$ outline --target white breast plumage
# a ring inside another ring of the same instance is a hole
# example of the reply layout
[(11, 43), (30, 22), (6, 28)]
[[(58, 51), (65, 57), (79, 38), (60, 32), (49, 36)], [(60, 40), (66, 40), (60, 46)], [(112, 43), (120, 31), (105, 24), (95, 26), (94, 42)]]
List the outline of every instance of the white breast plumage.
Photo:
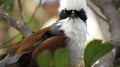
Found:
[(71, 19), (67, 18), (63, 20), (60, 20), (58, 24), (57, 23), (58, 27), (60, 24), (61, 28), (60, 26), (60, 30), (63, 30), (67, 38), (67, 42), (66, 40), (67, 46), (65, 47), (69, 49), (70, 51), (71, 49), (72, 54), (71, 59), (71, 63), (76, 64), (74, 65), (78, 65), (80, 61), (82, 58), (84, 51), (84, 44), (86, 40), (87, 28), (87, 27), (86, 23), (82, 21), (82, 20), (78, 18), (79, 19)]

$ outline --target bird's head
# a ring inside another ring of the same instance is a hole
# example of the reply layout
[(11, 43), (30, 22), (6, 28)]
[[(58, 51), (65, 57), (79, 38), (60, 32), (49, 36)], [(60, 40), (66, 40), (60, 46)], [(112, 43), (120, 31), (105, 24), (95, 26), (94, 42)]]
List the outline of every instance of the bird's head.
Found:
[(86, 22), (87, 18), (85, 10), (86, 10), (86, 0), (60, 0), (60, 5), (59, 10), (58, 10), (60, 14), (59, 17), (60, 20), (68, 18), (71, 19), (80, 19), (85, 22)]
[(56, 30), (57, 32), (54, 33), (58, 33), (63, 34), (64, 33), (65, 34), (73, 32), (76, 32), (72, 30), (74, 30), (78, 31), (79, 30), (83, 30), (83, 32), (86, 28), (86, 19), (87, 21), (86, 9), (87, 5), (86, 7), (86, 0), (60, 0), (60, 6), (58, 10), (59, 12), (59, 21), (58, 19), (57, 23), (53, 24), (52, 29)]

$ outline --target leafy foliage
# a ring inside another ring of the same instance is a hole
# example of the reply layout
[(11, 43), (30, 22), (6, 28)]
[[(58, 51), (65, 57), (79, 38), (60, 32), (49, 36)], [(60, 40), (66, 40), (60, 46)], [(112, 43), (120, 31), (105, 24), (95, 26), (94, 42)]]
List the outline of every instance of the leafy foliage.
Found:
[(39, 55), (38, 59), (37, 59), (40, 67), (68, 67), (66, 66), (70, 64), (69, 60), (70, 58), (70, 51), (66, 49), (62, 48), (58, 49), (55, 51), (53, 58), (50, 52), (48, 51), (46, 51)]
[[(99, 59), (106, 54), (111, 51), (114, 47), (112, 44), (108, 43), (102, 43), (102, 40), (93, 40), (95, 41), (90, 42), (85, 49), (84, 58), (85, 63), (85, 67), (90, 67)], [(51, 53), (49, 51), (42, 54), (38, 57), (39, 62), (38, 60), (38, 62), (41, 67), (67, 67), (67, 65), (71, 63), (69, 62), (70, 56), (70, 51), (66, 49), (61, 48), (57, 50), (56, 50), (53, 57), (51, 57)], [(52, 64), (52, 65), (49, 64), (53, 63)]]
[(12, 14), (13, 10), (14, 0), (0, 0), (0, 7), (1, 7), (5, 10), (10, 14)]
[(50, 64), (52, 60), (52, 56), (50, 52), (48, 51), (43, 52), (41, 55), (39, 55), (38, 59), (37, 59), (39, 63), (38, 63), (40, 67), (50, 67)]
[(54, 55), (53, 61), (54, 65), (54, 67), (67, 67), (67, 65), (71, 62), (69, 61), (70, 57), (70, 51), (66, 49), (61, 48), (61, 49), (56, 50), (55, 54)]
[(99, 59), (106, 54), (112, 50), (114, 46), (112, 44), (108, 43), (102, 43), (102, 40), (95, 40), (91, 42), (87, 45), (87, 46), (85, 50), (84, 56), (85, 66), (86, 67), (90, 67)]

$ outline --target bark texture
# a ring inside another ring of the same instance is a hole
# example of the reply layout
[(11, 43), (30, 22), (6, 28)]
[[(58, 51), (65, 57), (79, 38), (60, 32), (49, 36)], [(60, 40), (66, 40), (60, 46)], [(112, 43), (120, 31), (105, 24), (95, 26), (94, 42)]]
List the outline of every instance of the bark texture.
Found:
[(118, 14), (116, 3), (114, 0), (91, 0), (99, 9), (100, 7), (100, 9), (104, 15), (105, 15), (107, 19), (107, 23), (109, 24), (111, 36), (111, 41), (108, 41), (112, 43), (117, 47), (114, 49), (117, 49), (116, 51), (116, 58), (113, 52), (111, 52), (105, 56), (101, 59), (100, 60), (100, 64), (98, 64), (98, 67), (102, 66), (105, 67), (113, 67), (115, 61), (115, 64), (119, 62), (117, 60), (119, 59), (119, 55), (118, 55), (120, 51), (118, 51), (120, 50), (116, 48), (118, 48), (120, 46), (119, 42), (120, 44), (120, 18)]

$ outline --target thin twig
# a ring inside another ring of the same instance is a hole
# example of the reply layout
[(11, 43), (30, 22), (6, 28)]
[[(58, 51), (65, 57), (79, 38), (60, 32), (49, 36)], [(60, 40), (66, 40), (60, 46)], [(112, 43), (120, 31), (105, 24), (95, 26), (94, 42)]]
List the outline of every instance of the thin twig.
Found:
[(14, 27), (18, 29), (19, 30), (22, 26), (19, 22), (19, 20), (18, 22), (15, 18), (14, 20), (13, 17), (8, 15), (8, 13), (6, 13), (1, 7), (0, 9), (0, 13), (3, 17), (4, 18), (10, 21), (9, 23)]
[(35, 10), (32, 15), (29, 21), (27, 22), (30, 23), (33, 19), (33, 18), (36, 14), (38, 10), (41, 5), (42, 0), (39, 0), (39, 3), (35, 9)]
[(0, 13), (2, 17), (8, 20), (11, 25), (12, 26), (18, 30), (24, 37), (28, 37), (29, 35), (34, 34), (32, 32), (28, 27), (24, 26), (21, 25), (18, 20), (15, 19), (7, 13), (1, 8), (0, 9)]
[(22, 5), (21, 0), (18, 0), (19, 10), (20, 8), (20, 14), (22, 19), (25, 26), (27, 26), (27, 22), (25, 16), (25, 14), (24, 14)]
[(107, 20), (98, 13), (90, 4), (90, 0), (87, 4), (90, 8), (90, 10), (91, 8), (93, 12), (100, 18), (104, 21), (107, 22)]
[[(30, 23), (38, 10), (41, 4), (41, 1), (43, 0), (40, 0), (39, 3), (39, 4), (36, 8), (34, 12), (31, 17), (31, 18), (28, 23)], [(2, 45), (4, 45), (11, 43), (9, 42), (15, 39), (19, 34), (20, 36), (20, 33), (14, 36), (14, 37), (10, 39), (6, 42)], [(19, 10), (22, 12), (22, 9)], [(21, 8), (23, 7), (18, 6)], [(20, 2), (19, 3), (20, 5)], [(22, 6), (22, 5), (21, 4), (21, 6)], [(7, 46), (5, 46), (5, 47), (6, 47)]]

